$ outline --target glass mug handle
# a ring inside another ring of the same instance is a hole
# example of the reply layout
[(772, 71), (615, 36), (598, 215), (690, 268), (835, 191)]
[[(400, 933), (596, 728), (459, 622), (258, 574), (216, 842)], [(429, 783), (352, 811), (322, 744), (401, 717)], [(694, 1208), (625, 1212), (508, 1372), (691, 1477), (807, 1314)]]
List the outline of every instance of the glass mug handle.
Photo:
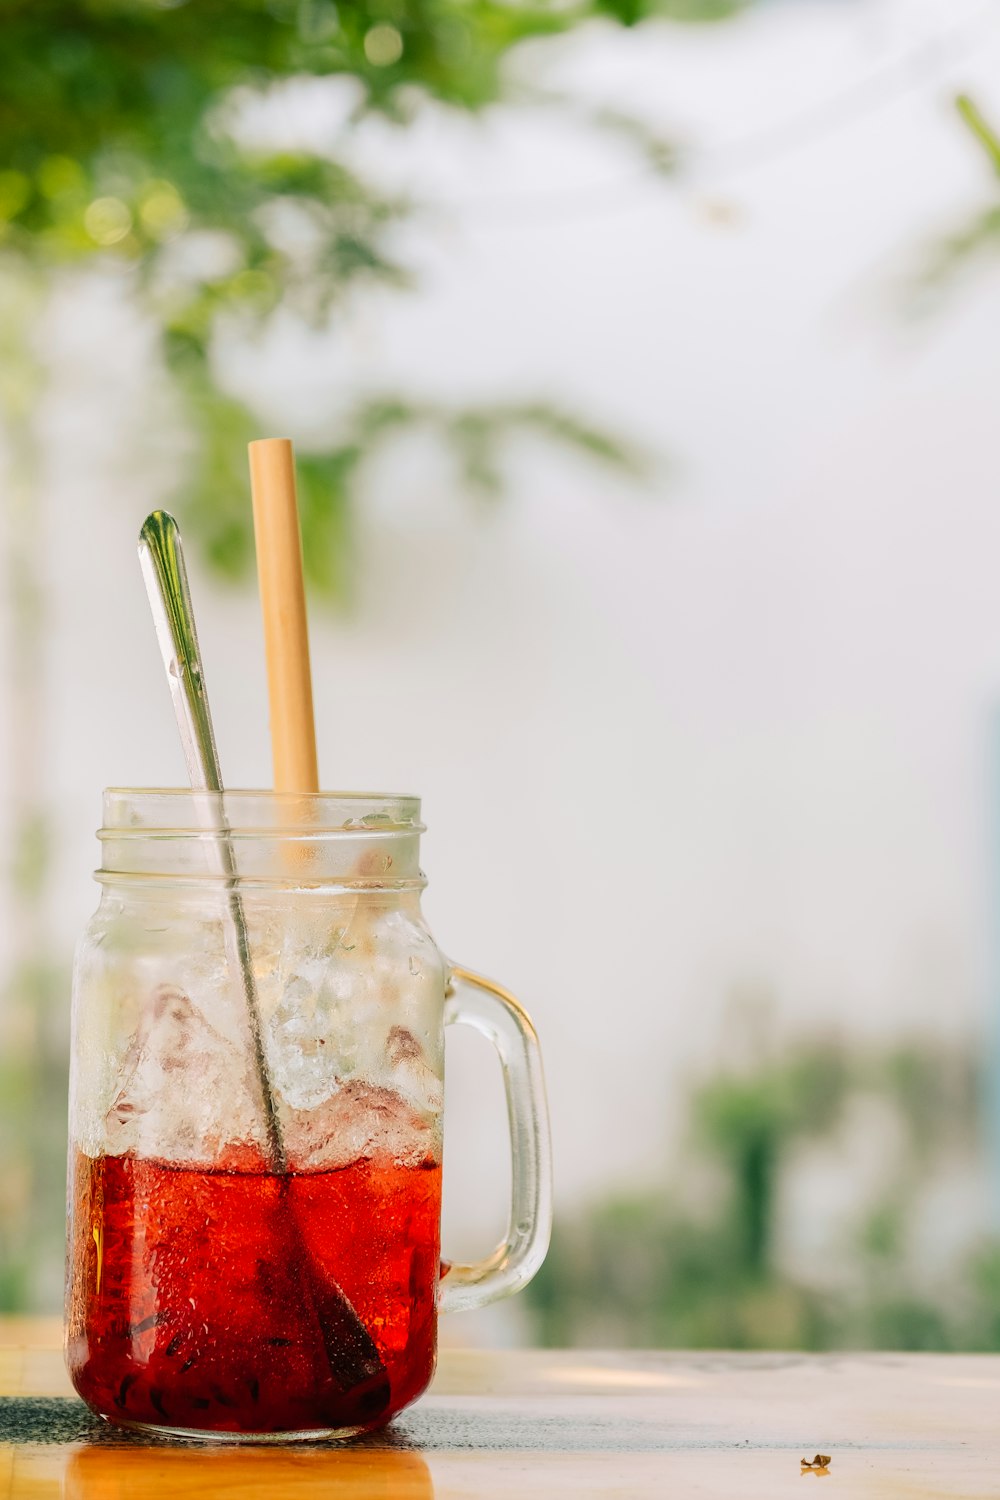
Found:
[(442, 1313), (472, 1309), (520, 1290), (537, 1272), (548, 1248), (552, 1217), (551, 1154), (548, 1113), (540, 1049), (533, 1023), (515, 997), (501, 986), (465, 968), (451, 964), (446, 994), (445, 1024), (467, 1024), (487, 1037), (498, 1053), (503, 1074), (512, 1152), (512, 1199), (506, 1239), (485, 1259), (473, 1264), (451, 1263), (440, 1285), (438, 1304)]

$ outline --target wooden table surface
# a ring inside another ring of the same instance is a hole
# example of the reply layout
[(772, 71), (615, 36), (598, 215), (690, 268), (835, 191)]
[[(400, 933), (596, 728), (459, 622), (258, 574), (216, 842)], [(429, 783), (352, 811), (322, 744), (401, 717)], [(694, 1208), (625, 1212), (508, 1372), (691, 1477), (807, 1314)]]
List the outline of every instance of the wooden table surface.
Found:
[[(62, 1366), (58, 1324), (0, 1319), (0, 1494), (27, 1500), (140, 1500), (160, 1496), (348, 1500), (455, 1500), (476, 1497), (726, 1497), (807, 1500), (817, 1484), (831, 1497), (895, 1497), (899, 1500), (1000, 1496), (1000, 1356), (837, 1356), (443, 1351), (432, 1391), (384, 1433), (352, 1445), (269, 1448), (147, 1444), (92, 1428), (86, 1410), (74, 1400)], [(832, 1458), (827, 1472), (802, 1471), (799, 1461), (820, 1452)], [(24, 1441), (24, 1423), (42, 1415), (38, 1440)]]

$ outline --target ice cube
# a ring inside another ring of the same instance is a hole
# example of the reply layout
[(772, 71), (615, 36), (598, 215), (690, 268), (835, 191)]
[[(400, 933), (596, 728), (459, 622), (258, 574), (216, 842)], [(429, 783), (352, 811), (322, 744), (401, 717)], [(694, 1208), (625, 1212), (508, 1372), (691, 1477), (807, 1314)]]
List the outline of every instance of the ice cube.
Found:
[(286, 1141), (291, 1165), (297, 1170), (332, 1170), (369, 1157), (388, 1157), (401, 1164), (416, 1165), (428, 1157), (438, 1157), (440, 1146), (437, 1116), (418, 1109), (394, 1089), (356, 1079), (345, 1084), (314, 1109), (293, 1111), (286, 1127)]
[(129, 1151), (173, 1161), (214, 1161), (224, 1141), (256, 1139), (260, 1134), (259, 1116), (255, 1106), (257, 1092), (249, 1073), (249, 1059), (204, 1016), (185, 991), (170, 985), (159, 985), (144, 1010), (136, 1033), (122, 1063), (114, 1097), (105, 1119), (106, 1149), (114, 1155)]

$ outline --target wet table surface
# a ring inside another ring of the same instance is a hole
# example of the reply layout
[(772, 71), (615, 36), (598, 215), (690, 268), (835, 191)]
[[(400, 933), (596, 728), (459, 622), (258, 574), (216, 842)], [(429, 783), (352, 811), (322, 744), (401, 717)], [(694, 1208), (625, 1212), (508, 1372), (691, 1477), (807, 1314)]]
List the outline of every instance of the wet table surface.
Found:
[[(946, 1355), (746, 1355), (631, 1352), (497, 1352), (444, 1350), (431, 1393), (383, 1433), (350, 1445), (287, 1448), (144, 1444), (97, 1423), (73, 1396), (62, 1366), (58, 1324), (0, 1319), (0, 1497), (135, 1500), (161, 1496), (347, 1500), (456, 1500), (460, 1497), (728, 1497), (808, 1500), (817, 1485), (827, 1495), (928, 1500), (932, 1497), (1000, 1497), (1000, 1357)], [(825, 1470), (801, 1468), (819, 1453), (831, 1459)]]

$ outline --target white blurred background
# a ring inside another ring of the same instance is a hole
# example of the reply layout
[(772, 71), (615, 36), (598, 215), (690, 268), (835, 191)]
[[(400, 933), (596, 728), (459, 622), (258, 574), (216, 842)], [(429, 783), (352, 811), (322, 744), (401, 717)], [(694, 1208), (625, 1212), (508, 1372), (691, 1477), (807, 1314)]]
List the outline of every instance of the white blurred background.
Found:
[[(1000, 117), (1000, 10), (969, 0), (820, 0), (763, 4), (724, 26), (617, 31), (596, 25), (557, 50), (539, 43), (518, 63), (527, 77), (632, 111), (685, 143), (684, 169), (673, 182), (647, 173), (625, 147), (531, 109), (464, 121), (433, 110), (416, 130), (367, 122), (351, 136), (357, 160), (430, 205), (404, 232), (421, 269), (419, 295), (364, 297), (322, 337), (280, 322), (252, 353), (220, 362), (229, 388), (268, 410), (271, 431), (331, 424), (359, 391), (398, 386), (446, 399), (548, 396), (598, 418), (651, 456), (651, 476), (634, 483), (525, 441), (514, 452), (508, 498), (487, 509), (468, 503), (447, 463), (417, 439), (398, 446), (366, 479), (353, 616), (312, 615), (320, 756), (325, 786), (413, 791), (424, 798), (428, 919), (446, 952), (510, 984), (535, 1016), (546, 1052), (560, 1211), (654, 1175), (682, 1144), (684, 1083), (724, 1058), (733, 1000), (764, 993), (781, 1034), (840, 1028), (874, 1038), (906, 1029), (959, 1038), (987, 1034), (991, 928), (992, 717), (1000, 694), (997, 267), (986, 257), (939, 300), (915, 290), (937, 244), (997, 198), (988, 165), (953, 108), (960, 89)], [(137, 526), (165, 491), (163, 395), (147, 376), (148, 333), (122, 305), (113, 276), (66, 282), (40, 333), (58, 355), (44, 411), (49, 453), (42, 500), (51, 611), (42, 767), (58, 816), (58, 870), (49, 913), (67, 949), (92, 908), (101, 787), (182, 783), (183, 768), (134, 556)], [(506, 1153), (499, 1081), (478, 1042), (458, 1037), (450, 1051), (446, 1248), (461, 1256), (481, 1252), (503, 1228)], [(195, 572), (194, 589), (225, 774), (230, 785), (267, 785), (270, 773), (261, 636), (256, 599)], [(294, 133), (346, 127), (306, 89), (259, 125)], [(461, 1337), (518, 1338), (517, 1314), (500, 1309)], [(984, 1216), (981, 1191), (964, 1181), (952, 1211), (972, 1227)]]

